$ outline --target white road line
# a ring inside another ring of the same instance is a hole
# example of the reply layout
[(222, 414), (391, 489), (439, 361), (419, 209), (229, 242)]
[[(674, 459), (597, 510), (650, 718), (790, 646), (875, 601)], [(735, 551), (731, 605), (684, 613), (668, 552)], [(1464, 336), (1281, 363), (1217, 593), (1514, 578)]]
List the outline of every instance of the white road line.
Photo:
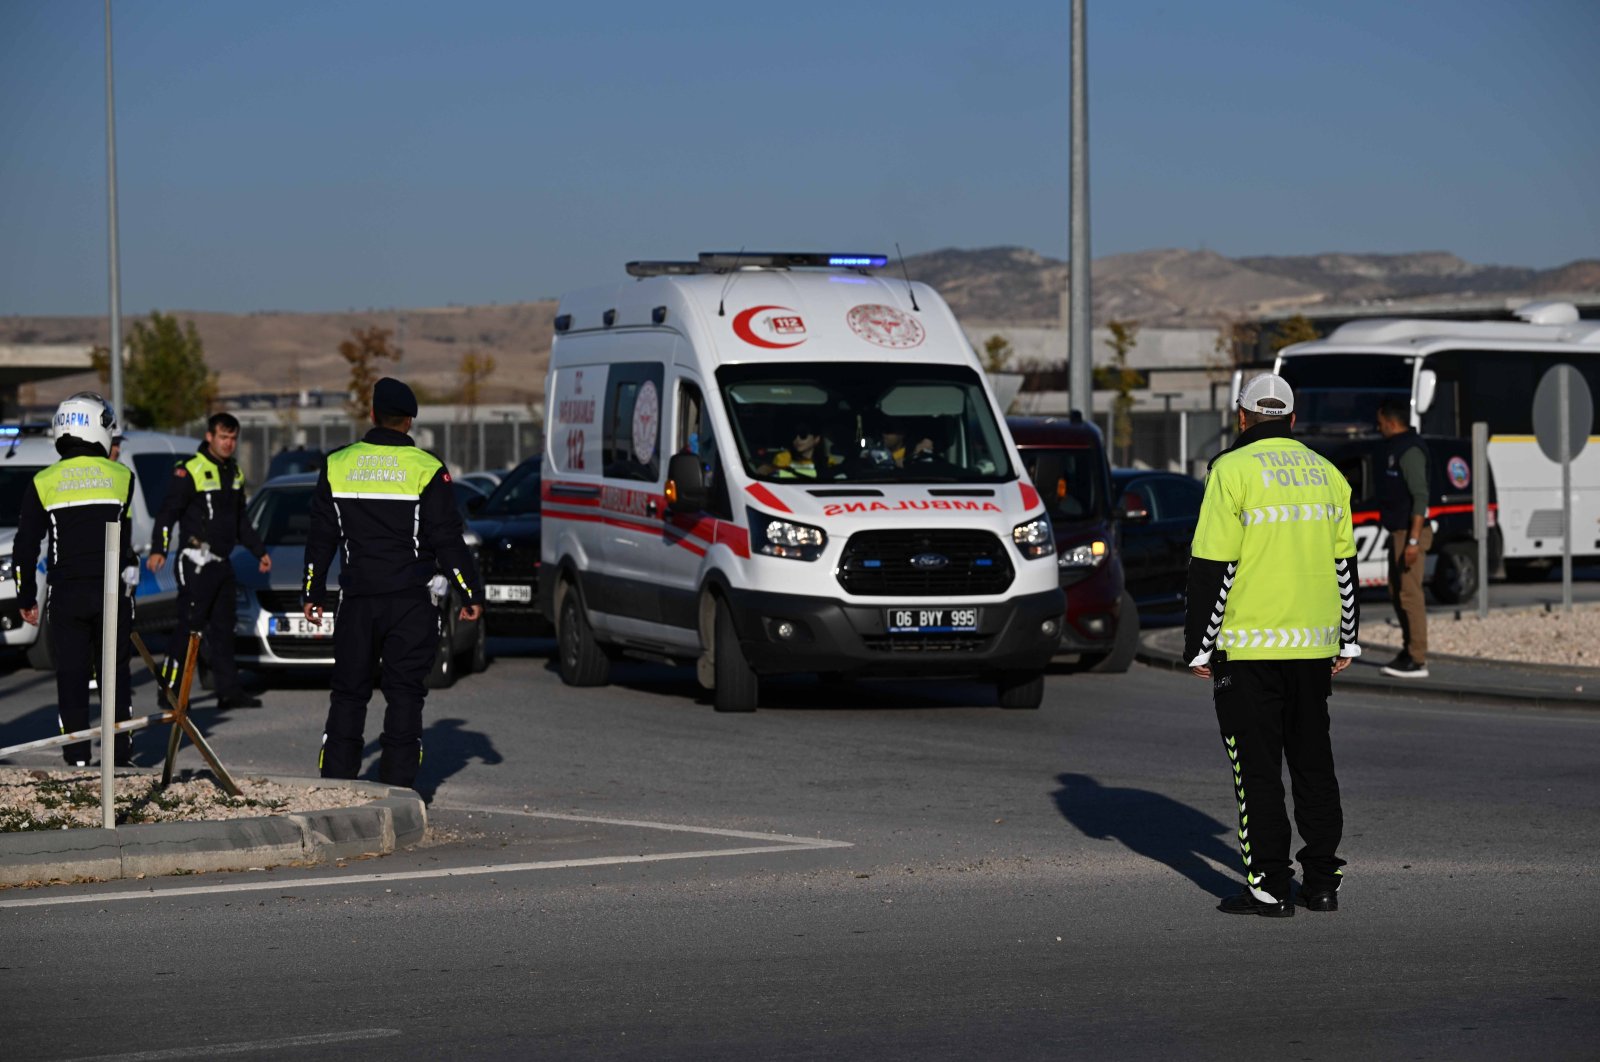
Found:
[(157, 1062), (161, 1060), (192, 1058), (207, 1058), (219, 1055), (232, 1055), (299, 1047), (311, 1047), (365, 1040), (389, 1038), (400, 1035), (400, 1030), (377, 1028), (308, 1035), (266, 1040), (163, 1049), (126, 1053), (80, 1057), (66, 1062)]
[(384, 873), (295, 878), (171, 888), (145, 887), (137, 891), (60, 895), (39, 895), (0, 900), (0, 909), (96, 903), (163, 898), (384, 883), (642, 863), (853, 847), (849, 842), (664, 823), (482, 807), (453, 807), (446, 809), (572, 821), (777, 842), (758, 846), (623, 856), (605, 856), (566, 860), (484, 865)]

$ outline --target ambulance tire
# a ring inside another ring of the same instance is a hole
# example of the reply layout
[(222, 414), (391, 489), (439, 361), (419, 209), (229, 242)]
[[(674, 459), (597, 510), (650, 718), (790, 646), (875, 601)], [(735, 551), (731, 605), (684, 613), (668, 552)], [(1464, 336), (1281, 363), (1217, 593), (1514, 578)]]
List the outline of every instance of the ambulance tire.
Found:
[(1477, 592), (1479, 579), (1476, 544), (1458, 542), (1445, 545), (1437, 551), (1435, 572), (1431, 587), (1437, 600), (1444, 604), (1457, 604), (1471, 599)]
[(1043, 672), (1016, 672), (1002, 674), (996, 678), (998, 702), (1001, 708), (1031, 710), (1039, 708), (1042, 703), (1045, 684), (1045, 676)]
[(39, 620), (36, 640), (26, 649), (26, 656), (29, 667), (37, 670), (53, 671), (55, 666), (48, 627), (48, 611), (42, 608)]
[(1127, 672), (1134, 661), (1139, 642), (1140, 624), (1137, 606), (1131, 594), (1124, 590), (1119, 607), (1118, 620), (1113, 646), (1109, 652), (1098, 654), (1085, 654), (1081, 665), (1091, 673), (1118, 674)]
[(747, 712), (756, 710), (759, 694), (759, 678), (746, 660), (733, 619), (731, 609), (719, 598), (716, 602), (715, 629), (713, 645), (713, 656), (715, 680), (713, 695), (715, 709), (720, 712)]
[(570, 582), (563, 585), (559, 593), (557, 632), (557, 656), (558, 670), (564, 683), (576, 687), (595, 687), (608, 685), (610, 681), (610, 658), (598, 643), (588, 622), (577, 590)]

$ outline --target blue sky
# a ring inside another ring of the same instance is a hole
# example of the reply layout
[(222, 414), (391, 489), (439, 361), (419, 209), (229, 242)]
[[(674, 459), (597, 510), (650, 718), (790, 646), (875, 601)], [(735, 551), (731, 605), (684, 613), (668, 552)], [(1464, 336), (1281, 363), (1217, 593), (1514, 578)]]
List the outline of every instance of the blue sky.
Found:
[[(803, 3), (590, 0), (585, 4), (292, 0), (264, 4), (117, 0), (114, 11), (124, 310), (311, 310), (522, 301), (620, 277), (623, 261), (725, 248), (886, 250), (1019, 244), (1064, 257), (1067, 244), (1067, 1)], [(1473, 261), (1545, 267), (1600, 254), (1600, 75), (1594, 62), (1600, 5), (1589, 0), (1434, 0), (1325, 2), (1089, 0), (1093, 254), (1201, 245), (1229, 255), (1449, 249)], [(98, 313), (106, 308), (103, 9), (99, 0), (0, 0), (0, 313)]]

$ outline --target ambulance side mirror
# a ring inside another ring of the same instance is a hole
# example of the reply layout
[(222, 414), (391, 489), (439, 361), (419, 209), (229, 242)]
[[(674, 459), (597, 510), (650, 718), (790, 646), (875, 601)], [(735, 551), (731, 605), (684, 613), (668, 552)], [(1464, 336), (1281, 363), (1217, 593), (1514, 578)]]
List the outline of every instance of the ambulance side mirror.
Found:
[(708, 500), (702, 467), (697, 454), (677, 454), (670, 459), (665, 493), (669, 512), (699, 512), (705, 510)]

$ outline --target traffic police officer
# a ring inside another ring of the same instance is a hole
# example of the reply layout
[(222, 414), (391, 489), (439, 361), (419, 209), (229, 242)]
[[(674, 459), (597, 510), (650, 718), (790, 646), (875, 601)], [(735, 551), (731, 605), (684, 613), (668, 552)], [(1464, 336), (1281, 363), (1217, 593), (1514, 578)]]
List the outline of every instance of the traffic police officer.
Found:
[(1240, 393), (1237, 442), (1212, 461), (1192, 548), (1187, 590), (1185, 657), (1195, 675), (1212, 680), (1216, 712), (1232, 768), (1247, 889), (1219, 905), (1226, 913), (1293, 916), (1289, 821), (1285, 811), (1281, 764), (1288, 759), (1296, 822), (1304, 845), (1297, 854), (1303, 875), (1298, 902), (1313, 911), (1336, 911), (1344, 861), (1337, 856), (1343, 821), (1329, 732), (1330, 679), (1359, 655), (1356, 561), (1348, 484), (1333, 465), (1292, 437), (1294, 398), (1287, 382), (1265, 373), (1252, 379)]
[(417, 411), (416, 397), (404, 383), (386, 376), (373, 386), (372, 427), (361, 441), (329, 454), (313, 495), (306, 558), (304, 616), (319, 624), (326, 605), (329, 566), (338, 551), (343, 563), (334, 633), (335, 659), (330, 702), (319, 765), (322, 777), (355, 778), (361, 766), (366, 711), (376, 672), (387, 703), (381, 739), (379, 780), (391, 785), (412, 788), (422, 759), (421, 720), (426, 690), (424, 681), (434, 662), (442, 615), (433, 598), (445, 595), (445, 572), (466, 599), (458, 618), (473, 623), (482, 616), (482, 590), (446, 470), (438, 459), (416, 447), (408, 433)]
[[(41, 544), (49, 534), (47, 629), (56, 670), (60, 732), (75, 732), (89, 726), (89, 684), (100, 656), (104, 609), (103, 596), (105, 529), (108, 522), (121, 521), (121, 593), (115, 625), (117, 682), (116, 720), (131, 718), (130, 643), (133, 610), (132, 591), (138, 580), (137, 559), (132, 550), (130, 518), (133, 472), (108, 457), (116, 424), (110, 407), (100, 395), (83, 391), (62, 402), (53, 418), (55, 446), (62, 459), (37, 473), (22, 496), (13, 551), (16, 595), (23, 619), (32, 625), (39, 622), (36, 569)], [(89, 766), (90, 742), (82, 741), (64, 746), (65, 761), (72, 766)], [(117, 766), (129, 763), (132, 736), (123, 732), (114, 738), (113, 755)]]
[(163, 680), (176, 689), (190, 632), (203, 631), (202, 649), (214, 675), (219, 708), (258, 707), (262, 702), (241, 691), (234, 656), (234, 633), (236, 610), (236, 582), (229, 555), (239, 543), (258, 559), (259, 572), (267, 573), (272, 563), (258, 534), (246, 517), (244, 478), (234, 458), (240, 426), (236, 417), (224, 412), (211, 415), (202, 444), (193, 456), (175, 467), (160, 513), (156, 519), (148, 566), (152, 572), (160, 572), (174, 546), (181, 552), (174, 571), (179, 588), (179, 618), (168, 644)]

